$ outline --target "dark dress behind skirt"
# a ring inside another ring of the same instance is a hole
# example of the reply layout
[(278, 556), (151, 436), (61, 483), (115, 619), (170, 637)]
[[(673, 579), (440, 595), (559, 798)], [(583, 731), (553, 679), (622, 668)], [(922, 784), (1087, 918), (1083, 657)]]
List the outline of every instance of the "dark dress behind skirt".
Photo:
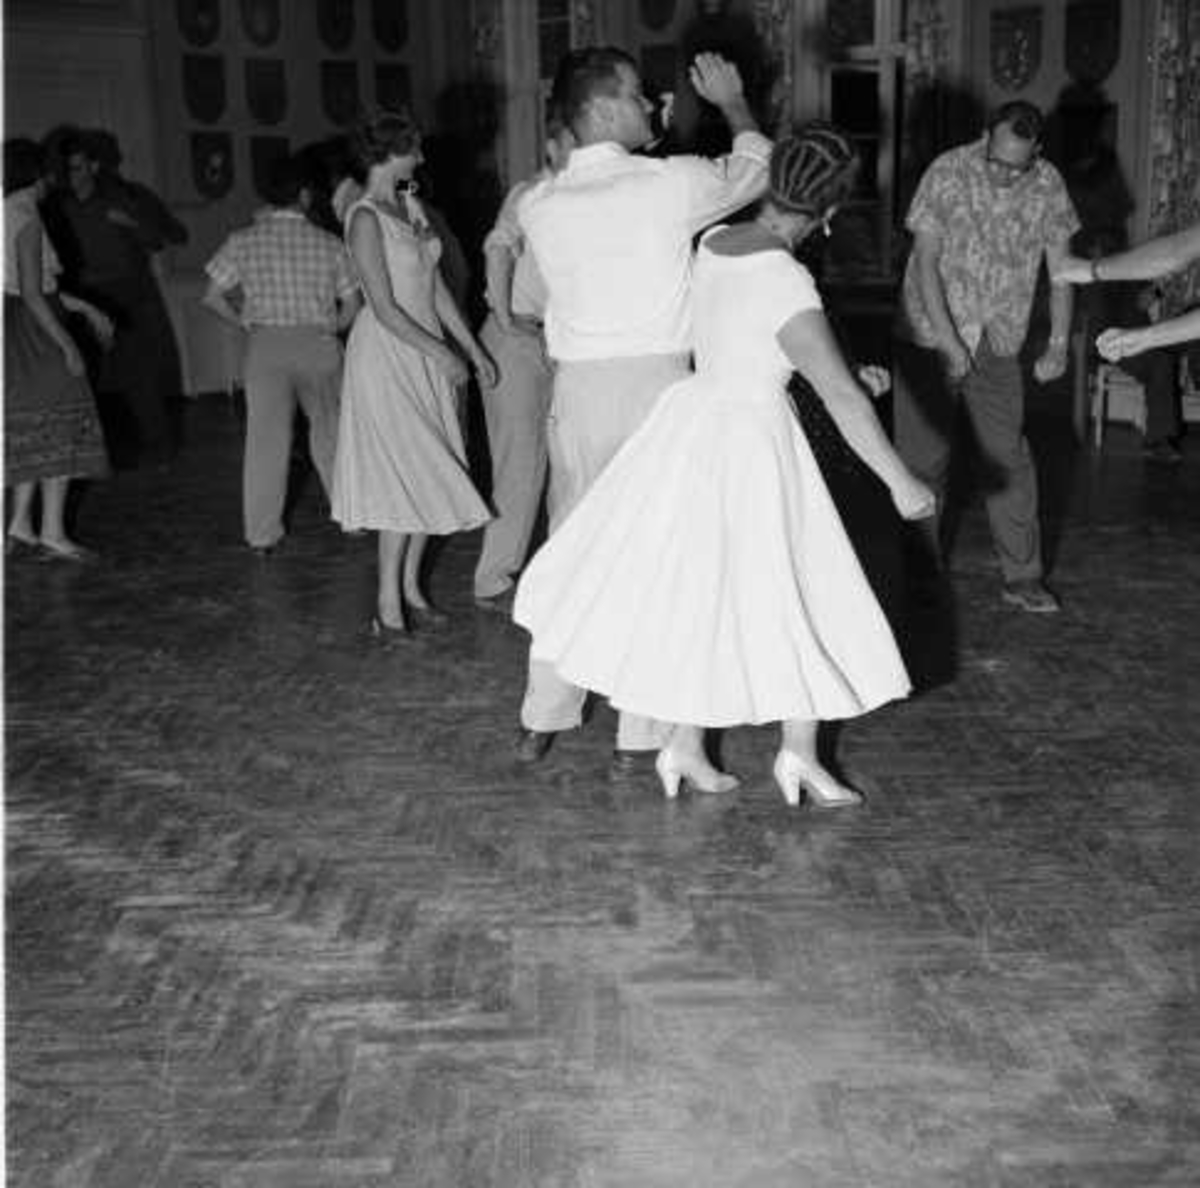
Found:
[(102, 476), (108, 473), (108, 461), (94, 397), (86, 379), (69, 374), (61, 351), (18, 295), (4, 294), (4, 448), (5, 484), (10, 485), (49, 478)]

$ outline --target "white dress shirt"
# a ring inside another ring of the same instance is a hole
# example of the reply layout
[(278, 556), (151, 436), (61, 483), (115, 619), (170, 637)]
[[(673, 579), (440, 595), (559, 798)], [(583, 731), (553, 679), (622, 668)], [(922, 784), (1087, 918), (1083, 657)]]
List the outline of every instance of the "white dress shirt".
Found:
[(693, 238), (700, 230), (758, 198), (766, 189), (771, 142), (756, 132), (740, 132), (729, 155), (715, 160), (687, 155), (657, 159), (632, 154), (612, 141), (574, 149), (564, 170), (532, 187), (519, 201), (518, 217), (548, 290), (546, 333), (549, 354), (557, 360), (582, 360), (685, 353), (691, 349), (690, 288)]
[[(483, 244), (485, 254), (496, 251), (509, 253), (514, 260), (509, 307), (513, 314), (531, 317), (541, 320), (544, 316), (546, 301), (545, 285), (533, 256), (529, 250), (517, 214), (521, 200), (536, 185), (553, 175), (547, 168), (531, 180), (519, 183), (511, 189), (502, 206), (495, 223)], [(486, 295), (489, 306), (494, 309), (504, 295), (492, 293), (490, 289)]]

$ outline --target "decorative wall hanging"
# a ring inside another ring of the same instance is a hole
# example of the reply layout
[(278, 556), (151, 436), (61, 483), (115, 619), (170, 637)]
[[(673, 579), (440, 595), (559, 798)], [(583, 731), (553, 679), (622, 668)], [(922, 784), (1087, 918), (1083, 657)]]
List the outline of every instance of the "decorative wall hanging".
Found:
[(245, 63), (245, 85), (247, 105), (251, 114), (260, 124), (277, 125), (285, 116), (287, 108), (287, 96), (284, 63), (281, 59), (248, 58)]
[(407, 5), (405, 0), (372, 0), (372, 25), (374, 36), (380, 47), (389, 52), (398, 52), (406, 43), (408, 35)]
[(407, 110), (411, 103), (411, 85), (409, 71), (407, 65), (396, 63), (376, 64), (375, 71), (375, 97), (377, 105), (384, 110), (393, 111)]
[(205, 47), (211, 44), (219, 34), (221, 21), (219, 0), (176, 0), (177, 23), (184, 39), (193, 46)]
[(225, 132), (197, 132), (191, 134), (191, 160), (193, 184), (197, 192), (207, 199), (219, 199), (229, 192), (234, 182), (233, 146), (230, 134)]
[(642, 24), (647, 28), (653, 31), (660, 31), (667, 27), (674, 19), (676, 5), (674, 0), (640, 0), (639, 9)]
[(280, 0), (241, 0), (242, 22), (247, 37), (256, 45), (265, 47), (272, 44), (279, 37), (281, 23)]
[(323, 109), (330, 120), (339, 125), (347, 125), (357, 120), (360, 110), (357, 69), (356, 62), (322, 61), (321, 66), (321, 93)]
[(1082, 83), (1100, 83), (1114, 70), (1120, 55), (1121, 29), (1121, 0), (1070, 0), (1066, 12), (1064, 65), (1071, 78)]
[(182, 79), (185, 104), (188, 112), (193, 119), (205, 123), (212, 123), (220, 119), (224, 112), (226, 104), (225, 63), (220, 55), (184, 54), (182, 64)]
[(319, 36), (327, 48), (333, 51), (341, 51), (347, 49), (353, 41), (355, 26), (354, 0), (317, 0), (317, 16)]
[(990, 62), (993, 81), (1004, 90), (1017, 91), (1027, 86), (1037, 74), (1041, 64), (1043, 13), (1038, 5), (991, 12)]
[(251, 163), (254, 188), (259, 196), (268, 201), (270, 200), (271, 190), (270, 184), (272, 172), (277, 162), (288, 157), (290, 153), (290, 144), (288, 138), (273, 136), (255, 136), (250, 138)]

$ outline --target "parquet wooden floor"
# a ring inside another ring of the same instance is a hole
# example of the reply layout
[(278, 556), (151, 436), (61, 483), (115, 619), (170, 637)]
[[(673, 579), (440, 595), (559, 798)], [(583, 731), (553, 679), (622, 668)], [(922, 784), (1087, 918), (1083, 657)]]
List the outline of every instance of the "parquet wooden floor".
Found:
[(6, 567), (7, 1168), (12, 1188), (1189, 1188), (1200, 1183), (1200, 697), (1200, 446), (1190, 441), (1182, 467), (1147, 468), (1127, 431), (1113, 428), (1099, 459), (1051, 435), (1044, 460), (1061, 617), (1024, 616), (1000, 604), (981, 510), (972, 507), (959, 534), (951, 608), (904, 624), (915, 655), (942, 657), (922, 694), (842, 730), (838, 755), (871, 798), (863, 811), (827, 817), (786, 808), (769, 782), (772, 730), (738, 729), (724, 738), (725, 762), (745, 779), (737, 795), (664, 802), (652, 784), (609, 785), (612, 714), (602, 707), (535, 772), (516, 769), (507, 754), (523, 678), (524, 640), (512, 625), (473, 610), (468, 582), (478, 537), (454, 539), (436, 560), (432, 591), (454, 616), (448, 632), (378, 648), (363, 633), (373, 582), (373, 539), (340, 537), (305, 487), (286, 550), (264, 563), (237, 545), (239, 432), (228, 405), (205, 401), (190, 410), (190, 449), (172, 474), (124, 474), (86, 493), (78, 532), (104, 554), (91, 569), (11, 557)]

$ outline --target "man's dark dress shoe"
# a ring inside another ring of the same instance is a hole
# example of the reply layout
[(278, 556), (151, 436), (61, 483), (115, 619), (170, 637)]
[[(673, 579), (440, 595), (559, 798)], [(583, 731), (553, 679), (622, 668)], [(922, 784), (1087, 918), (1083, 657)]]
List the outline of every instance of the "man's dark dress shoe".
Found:
[(554, 732), (535, 731), (522, 728), (519, 732), (514, 744), (514, 755), (519, 762), (533, 764), (543, 759), (550, 748), (554, 737)]
[(627, 750), (618, 748), (614, 750), (609, 769), (609, 777), (612, 782), (619, 782), (636, 779), (653, 773), (657, 752), (653, 750)]

